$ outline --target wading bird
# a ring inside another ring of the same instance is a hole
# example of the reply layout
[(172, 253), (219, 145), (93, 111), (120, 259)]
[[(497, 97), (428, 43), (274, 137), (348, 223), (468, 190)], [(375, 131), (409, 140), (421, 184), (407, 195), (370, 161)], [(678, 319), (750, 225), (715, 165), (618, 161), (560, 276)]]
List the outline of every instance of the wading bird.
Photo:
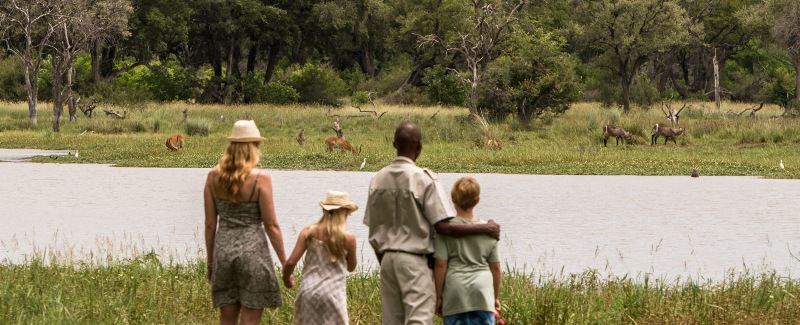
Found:
[(782, 159), (779, 164), (779, 167), (782, 169), (780, 170), (785, 170), (784, 163), (783, 165)]
[(366, 159), (365, 157), (361, 165), (359, 170), (363, 170), (366, 164)]

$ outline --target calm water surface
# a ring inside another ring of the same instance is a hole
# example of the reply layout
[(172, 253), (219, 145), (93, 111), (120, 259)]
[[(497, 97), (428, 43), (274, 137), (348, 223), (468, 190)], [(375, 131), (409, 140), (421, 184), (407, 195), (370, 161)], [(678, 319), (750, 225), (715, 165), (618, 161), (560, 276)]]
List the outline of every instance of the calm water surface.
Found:
[[(791, 276), (799, 270), (800, 242), (800, 182), (792, 180), (769, 180), (752, 177), (717, 177), (563, 176), (472, 174), (481, 183), (483, 195), (475, 213), (485, 219), (494, 219), (502, 225), (501, 255), (508, 266), (544, 274), (581, 272), (592, 268), (605, 274), (638, 276), (647, 273), (669, 278), (680, 277), (722, 279), (728, 272), (774, 270), (780, 274)], [(108, 255), (127, 256), (152, 250), (181, 262), (203, 256), (202, 189), (208, 169), (119, 168), (102, 165), (52, 164), (0, 162), (0, 260), (20, 262), (32, 253), (56, 253), (63, 259), (97, 260)], [(347, 191), (361, 208), (348, 221), (348, 227), (359, 239), (360, 263), (362, 267), (374, 268), (376, 260), (366, 241), (367, 229), (362, 223), (368, 184), (373, 172), (311, 171), (273, 171), (276, 210), (283, 230), (287, 254), (293, 247), (300, 228), (319, 219), (320, 209), (317, 203), (329, 189)], [(440, 174), (441, 181), (447, 189), (463, 174)]]

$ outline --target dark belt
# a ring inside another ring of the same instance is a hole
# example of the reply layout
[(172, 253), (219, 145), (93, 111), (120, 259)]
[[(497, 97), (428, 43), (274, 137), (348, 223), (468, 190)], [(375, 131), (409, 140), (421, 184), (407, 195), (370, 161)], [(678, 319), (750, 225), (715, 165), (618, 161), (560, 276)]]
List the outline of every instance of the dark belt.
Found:
[(424, 253), (414, 253), (401, 250), (389, 249), (385, 249), (387, 250), (383, 250), (382, 254), (384, 254), (388, 252), (392, 252), (409, 254), (419, 256), (424, 257), (428, 254)]

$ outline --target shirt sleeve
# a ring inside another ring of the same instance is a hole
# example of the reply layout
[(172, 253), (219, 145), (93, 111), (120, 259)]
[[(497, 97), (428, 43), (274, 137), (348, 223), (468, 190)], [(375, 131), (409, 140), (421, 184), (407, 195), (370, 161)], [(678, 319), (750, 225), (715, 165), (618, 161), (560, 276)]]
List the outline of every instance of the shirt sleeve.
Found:
[(499, 250), (498, 246), (497, 241), (494, 241), (494, 244), (492, 249), (487, 259), (487, 262), (491, 263), (500, 261)]
[(431, 177), (431, 181), (425, 190), (423, 199), (424, 215), (431, 225), (432, 225), (455, 216), (455, 211), (448, 200), (443, 188), (434, 174), (428, 170), (425, 170), (427, 176)]

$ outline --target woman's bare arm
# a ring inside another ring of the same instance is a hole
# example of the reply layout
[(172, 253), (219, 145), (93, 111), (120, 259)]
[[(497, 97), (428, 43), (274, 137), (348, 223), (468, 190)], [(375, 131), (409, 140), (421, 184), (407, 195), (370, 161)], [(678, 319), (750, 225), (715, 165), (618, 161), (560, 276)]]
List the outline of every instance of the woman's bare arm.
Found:
[(204, 221), (205, 227), (204, 231), (208, 268), (207, 276), (210, 282), (212, 267), (214, 262), (213, 259), (213, 253), (217, 223), (217, 211), (213, 196), (211, 189), (213, 185), (213, 170), (208, 174), (203, 193), (204, 203)]
[(294, 286), (294, 282), (293, 273), (296, 266), (300, 259), (306, 251), (306, 239), (308, 231), (308, 226), (301, 231), (298, 237), (297, 242), (291, 254), (288, 258), (283, 266), (282, 274), (283, 278), (284, 284), (287, 288), (291, 288)]
[(347, 268), (349, 272), (353, 272), (357, 266), (356, 245), (356, 240), (355, 236), (351, 233), (347, 233), (345, 238), (346, 240), (347, 255), (346, 260), (347, 258)]
[(261, 216), (265, 231), (282, 266), (286, 263), (286, 258), (281, 230), (277, 219), (274, 207), (272, 183), (271, 178), (267, 173), (263, 172), (259, 174), (259, 180), (257, 188), (258, 192), (258, 201), (261, 212)]

